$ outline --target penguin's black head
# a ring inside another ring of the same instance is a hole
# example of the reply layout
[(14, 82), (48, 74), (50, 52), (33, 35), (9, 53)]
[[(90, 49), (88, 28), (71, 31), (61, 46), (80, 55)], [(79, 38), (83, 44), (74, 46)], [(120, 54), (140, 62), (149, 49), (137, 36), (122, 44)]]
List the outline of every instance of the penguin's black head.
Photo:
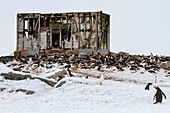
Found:
[(161, 89), (157, 86), (154, 86), (155, 89), (159, 90)]
[(148, 85), (152, 85), (154, 83), (148, 83)]
[(72, 66), (69, 64), (64, 67), (66, 68), (70, 68)]

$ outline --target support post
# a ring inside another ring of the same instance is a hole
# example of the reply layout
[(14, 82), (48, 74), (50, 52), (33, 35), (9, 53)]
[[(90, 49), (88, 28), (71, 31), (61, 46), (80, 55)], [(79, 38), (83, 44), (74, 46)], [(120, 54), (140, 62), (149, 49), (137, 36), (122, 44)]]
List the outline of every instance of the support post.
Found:
[(84, 40), (86, 40), (86, 15), (84, 13)]
[(40, 50), (40, 13), (39, 15), (39, 21), (38, 34), (38, 47)]
[(157, 76), (155, 76), (155, 84), (157, 84)]
[(50, 23), (50, 41), (49, 40), (50, 44), (50, 49), (52, 46), (52, 28), (51, 27), (52, 27)]
[(59, 44), (60, 48), (62, 48), (63, 50), (62, 43), (62, 29), (60, 27), (60, 46)]
[(24, 34), (22, 38), (23, 38), (22, 43), (22, 50), (24, 50), (24, 46), (25, 42), (24, 44), (25, 34), (25, 20), (23, 16), (22, 15), (23, 22), (23, 26)]
[(18, 44), (19, 46), (19, 40), (18, 37), (19, 39), (18, 34), (19, 32), (18, 31), (19, 25), (18, 27), (19, 18), (19, 14), (17, 14), (17, 36), (16, 40), (17, 38), (17, 43), (16, 50), (19, 51)]
[(78, 13), (78, 49), (80, 49), (80, 17)]
[(72, 46), (73, 46), (72, 42), (73, 42), (72, 38), (73, 28), (73, 22), (72, 20), (71, 25), (71, 51), (73, 47)]
[(96, 43), (95, 47), (97, 48), (95, 48), (97, 52), (98, 48), (98, 16), (96, 12), (96, 21), (95, 19), (96, 26), (95, 37), (95, 41), (96, 42), (95, 45)]

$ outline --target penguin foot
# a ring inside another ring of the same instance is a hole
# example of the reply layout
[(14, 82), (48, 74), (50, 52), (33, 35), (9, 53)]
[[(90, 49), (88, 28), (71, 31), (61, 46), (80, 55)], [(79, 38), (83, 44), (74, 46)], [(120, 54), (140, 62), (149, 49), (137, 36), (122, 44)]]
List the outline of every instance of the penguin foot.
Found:
[(156, 104), (158, 102), (153, 103)]

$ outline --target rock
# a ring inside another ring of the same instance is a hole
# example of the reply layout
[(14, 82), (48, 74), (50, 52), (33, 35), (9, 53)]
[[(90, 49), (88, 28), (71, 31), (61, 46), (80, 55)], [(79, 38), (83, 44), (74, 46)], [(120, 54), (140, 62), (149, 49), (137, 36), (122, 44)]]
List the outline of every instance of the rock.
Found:
[(19, 68), (13, 68), (14, 71), (21, 71), (21, 69)]
[(124, 52), (120, 51), (122, 52), (117, 53), (122, 56), (126, 55), (129, 56), (129, 53)]
[(17, 89), (16, 92), (22, 92), (28, 95), (31, 95), (35, 93), (34, 91), (22, 89)]
[(123, 71), (125, 70), (121, 67), (115, 67), (119, 70), (117, 71)]
[(151, 70), (147, 71), (150, 73), (157, 73), (155, 71)]
[(31, 78), (31, 76), (29, 75), (15, 74), (15, 73), (10, 72), (8, 73), (1, 73), (0, 76), (1, 76), (5, 79), (14, 80), (23, 80), (29, 78)]
[(0, 88), (0, 92), (4, 91), (5, 90), (7, 89), (5, 88)]
[(31, 80), (37, 79), (43, 82), (44, 82), (52, 87), (54, 87), (54, 85), (58, 82), (54, 82), (50, 80), (38, 77), (33, 77), (30, 75), (14, 74), (16, 73), (8, 72), (10, 73), (4, 73), (0, 74), (0, 77), (1, 75), (4, 79), (15, 80), (20, 80), (29, 79), (27, 78), (33, 79)]
[(144, 74), (144, 72), (141, 72), (141, 74)]
[(169, 71), (170, 69), (170, 62), (165, 62), (167, 63), (162, 63), (158, 66), (161, 68)]
[(24, 71), (24, 70), (21, 72), (26, 73), (30, 73), (30, 71)]
[(55, 88), (58, 88), (65, 84), (66, 82), (67, 81), (63, 81), (61, 82), (55, 86), (57, 87)]
[(37, 79), (41, 81), (46, 83), (47, 84), (52, 87), (54, 87), (55, 84), (57, 84), (57, 82), (54, 82), (50, 80), (38, 77), (33, 77), (30, 79)]
[(59, 77), (64, 78), (65, 76), (66, 74), (67, 76), (67, 71), (65, 70), (61, 70), (63, 71), (56, 72), (55, 75), (53, 75), (46, 78), (51, 79), (55, 79), (55, 80)]

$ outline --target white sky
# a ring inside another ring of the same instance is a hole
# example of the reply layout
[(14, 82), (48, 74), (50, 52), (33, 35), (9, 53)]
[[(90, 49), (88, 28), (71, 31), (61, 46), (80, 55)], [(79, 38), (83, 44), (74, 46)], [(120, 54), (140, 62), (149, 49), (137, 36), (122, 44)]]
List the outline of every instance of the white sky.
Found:
[(89, 11), (97, 11), (101, 10), (105, 13), (111, 14), (111, 27), (110, 31), (111, 41), (111, 48), (110, 48), (112, 52), (116, 52), (123, 51), (128, 52), (131, 54), (149, 54), (152, 52), (155, 56), (155, 54), (162, 55), (170, 55), (170, 0), (0, 0), (0, 55), (8, 55), (12, 53), (16, 50), (16, 17), (17, 13), (22, 12), (57, 12), (55, 13), (82, 11), (82, 12)]

